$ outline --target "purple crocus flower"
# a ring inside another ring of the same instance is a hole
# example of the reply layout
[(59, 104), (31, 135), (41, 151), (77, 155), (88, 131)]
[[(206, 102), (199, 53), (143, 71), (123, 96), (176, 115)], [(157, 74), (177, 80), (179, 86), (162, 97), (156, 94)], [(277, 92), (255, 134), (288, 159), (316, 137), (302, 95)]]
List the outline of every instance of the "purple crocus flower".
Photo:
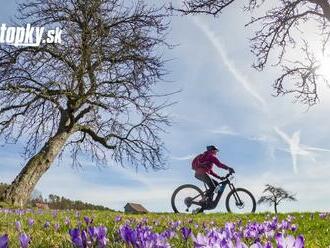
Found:
[(209, 239), (205, 236), (200, 233), (198, 233), (196, 237), (193, 234), (192, 237), (194, 243), (194, 247), (198, 247), (196, 248), (203, 247), (208, 247)]
[(50, 226), (50, 222), (48, 221), (46, 221), (44, 225), (44, 229), (45, 227), (46, 229)]
[(272, 221), (272, 225), (275, 226), (276, 226), (278, 222), (278, 218), (276, 217), (277, 216), (273, 217)]
[(30, 218), (29, 217), (28, 222), (29, 227), (33, 227), (31, 226), (35, 223), (34, 219)]
[(141, 241), (141, 246), (139, 247), (146, 247), (169, 248), (171, 247), (168, 242), (167, 239), (160, 235), (156, 233), (150, 233), (148, 232), (143, 234), (146, 235), (143, 237)]
[(166, 229), (161, 235), (166, 238), (169, 239), (175, 236), (176, 234), (176, 232), (171, 229)]
[(130, 226), (126, 225), (122, 227), (121, 227), (119, 231), (122, 238), (126, 243), (131, 244), (132, 244), (134, 248), (136, 246), (137, 236), (137, 232), (129, 227)]
[(30, 237), (26, 234), (24, 233), (25, 232), (21, 233), (19, 237), (20, 245), (21, 248), (27, 248), (29, 246), (30, 242)]
[(264, 247), (265, 248), (273, 248), (272, 243), (269, 241), (267, 241)]
[(304, 248), (304, 237), (301, 235), (300, 235), (296, 238), (295, 243), (295, 248)]
[(84, 216), (84, 218), (83, 218), (86, 224), (87, 225), (91, 224), (93, 221), (94, 220), (88, 217), (89, 216)]
[(192, 231), (191, 228), (183, 227), (181, 228), (181, 232), (185, 241), (187, 241), (187, 240), (191, 234)]
[(73, 229), (71, 229), (69, 230), (69, 234), (70, 234), (73, 245), (78, 248), (84, 248), (83, 243), (83, 242), (82, 238), (80, 234), (80, 230), (77, 228)]
[(141, 223), (146, 224), (148, 223), (148, 219), (149, 218), (145, 217), (141, 220)]
[(281, 233), (277, 233), (275, 236), (275, 238), (278, 248), (285, 248), (286, 246), (286, 240), (283, 234)]
[(297, 229), (297, 225), (293, 224), (292, 226), (291, 224), (291, 231), (295, 232)]
[(21, 216), (26, 212), (22, 209), (18, 209), (17, 211), (16, 209), (16, 213), (20, 216)]
[(236, 238), (236, 248), (248, 248), (248, 247), (245, 243), (241, 242), (240, 238)]
[(259, 242), (254, 243), (251, 247), (250, 245), (250, 248), (264, 248), (262, 244)]
[(98, 246), (101, 248), (107, 247), (106, 246), (106, 245), (108, 241), (107, 237), (106, 239), (107, 232), (107, 228), (104, 226), (99, 226), (97, 229), (97, 234)]
[(69, 217), (65, 217), (65, 219), (64, 223), (66, 226), (70, 225), (70, 221)]
[(87, 246), (89, 242), (88, 241), (87, 234), (85, 230), (82, 230), (81, 233), (81, 238), (83, 246), (83, 247), (87, 247)]
[(280, 227), (282, 228), (280, 229), (283, 229), (288, 230), (290, 227), (290, 222), (289, 222), (285, 220), (283, 220)]
[(327, 213), (320, 213), (319, 216), (321, 219), (325, 219), (327, 217)]
[(7, 234), (3, 234), (5, 235), (0, 236), (0, 248), (8, 248), (9, 239)]
[(225, 224), (225, 230), (228, 237), (231, 238), (233, 237), (233, 235), (235, 228), (235, 224), (230, 222), (229, 222)]
[(122, 216), (119, 215), (115, 217), (115, 222), (120, 222), (122, 220)]
[(223, 237), (220, 241), (220, 247), (227, 247), (225, 248), (229, 247), (227, 248), (231, 247), (234, 247), (232, 241), (230, 240), (228, 240), (224, 238)]
[(302, 235), (298, 236), (296, 240), (292, 235), (290, 235), (286, 237), (281, 233), (279, 233), (275, 235), (275, 237), (277, 245), (278, 248), (304, 248), (304, 240)]
[(21, 230), (21, 222), (20, 221), (16, 221), (15, 224), (16, 229), (19, 233)]
[(180, 219), (179, 221), (171, 222), (171, 228), (176, 229), (178, 228), (181, 223)]
[(89, 226), (87, 229), (87, 231), (92, 240), (95, 241), (97, 238), (97, 231), (98, 231), (96, 227), (92, 226)]
[(56, 218), (58, 214), (58, 211), (57, 210), (53, 210), (52, 213), (53, 218)]

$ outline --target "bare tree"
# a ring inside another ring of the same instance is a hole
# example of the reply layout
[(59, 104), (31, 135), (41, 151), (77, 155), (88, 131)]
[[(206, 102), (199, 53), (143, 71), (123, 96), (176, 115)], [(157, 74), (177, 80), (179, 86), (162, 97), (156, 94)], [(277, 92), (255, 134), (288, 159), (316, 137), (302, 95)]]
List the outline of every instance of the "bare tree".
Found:
[[(328, 80), (318, 71), (321, 61), (315, 53), (325, 54), (327, 45), (330, 37), (330, 2), (327, 0), (282, 0), (271, 3), (264, 0), (249, 0), (245, 6), (242, 6), (244, 11), (252, 14), (251, 21), (246, 26), (253, 24), (258, 25), (257, 30), (251, 40), (251, 51), (255, 55), (256, 61), (252, 66), (258, 70), (263, 70), (268, 62), (272, 52), (277, 58), (274, 65), (281, 67), (282, 75), (276, 79), (273, 86), (275, 90), (275, 96), (284, 95), (288, 93), (293, 93), (296, 100), (300, 101), (311, 106), (318, 102), (318, 84), (328, 84)], [(226, 9), (239, 1), (231, 0), (183, 0), (183, 6), (178, 8), (171, 7), (172, 10), (178, 11), (186, 15), (191, 14), (206, 14), (218, 16)], [(308, 43), (308, 32), (303, 32), (306, 24), (314, 24), (313, 31), (318, 34), (320, 43), (318, 46), (319, 51), (314, 51)], [(301, 52), (298, 59), (292, 60), (289, 55), (292, 50)], [(257, 9), (265, 9), (264, 14), (259, 17), (254, 17)]]
[(164, 164), (163, 157), (164, 147), (159, 135), (169, 121), (163, 110), (168, 104), (164, 98), (158, 100), (159, 95), (155, 94), (155, 84), (160, 81), (165, 73), (161, 49), (170, 47), (165, 40), (169, 23), (166, 8), (149, 7), (141, 1), (127, 3), (123, 0), (30, 0), (18, 5), (18, 25), (23, 26), (27, 23), (40, 27), (59, 27), (63, 29), (62, 44), (42, 44), (38, 47), (18, 47), (2, 44), (0, 48), (0, 134), (8, 142), (17, 142), (21, 137), (26, 144), (24, 154), (29, 159), (24, 167), (2, 196), (2, 200), (15, 205), (22, 205), (26, 202), (39, 179), (48, 170), (55, 159), (65, 150), (70, 151), (74, 162), (77, 163), (77, 155), (84, 153), (91, 154), (92, 158), (99, 162), (104, 162), (111, 151), (111, 159), (119, 163), (129, 163), (155, 169), (162, 168)]
[(296, 198), (291, 194), (287, 192), (287, 191), (280, 187), (276, 187), (268, 184), (266, 184), (266, 187), (263, 193), (268, 193), (265, 195), (260, 197), (260, 198), (257, 203), (260, 204), (265, 203), (270, 205), (268, 206), (274, 205), (274, 209), (276, 215), (277, 213), (277, 208), (280, 202), (281, 202), (284, 200), (296, 201)]

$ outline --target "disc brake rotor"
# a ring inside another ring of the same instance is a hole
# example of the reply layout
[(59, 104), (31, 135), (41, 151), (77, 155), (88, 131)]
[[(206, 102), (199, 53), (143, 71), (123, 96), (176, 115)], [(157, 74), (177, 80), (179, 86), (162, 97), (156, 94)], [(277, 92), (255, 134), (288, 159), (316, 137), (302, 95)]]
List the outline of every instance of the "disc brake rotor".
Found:
[(244, 206), (244, 202), (241, 201), (240, 203), (238, 202), (236, 202), (236, 206), (240, 209), (243, 209), (245, 205)]

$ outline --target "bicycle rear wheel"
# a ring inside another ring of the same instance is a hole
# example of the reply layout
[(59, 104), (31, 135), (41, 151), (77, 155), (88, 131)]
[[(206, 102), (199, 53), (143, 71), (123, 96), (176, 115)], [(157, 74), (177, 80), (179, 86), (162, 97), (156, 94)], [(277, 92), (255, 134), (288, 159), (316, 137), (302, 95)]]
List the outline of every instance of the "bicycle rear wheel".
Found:
[(243, 188), (237, 188), (231, 191), (230, 191), (226, 198), (226, 208), (228, 212), (233, 213), (254, 213), (256, 209), (256, 202), (254, 197), (251, 192)]
[(171, 198), (171, 202), (172, 208), (175, 213), (194, 213), (201, 212), (201, 207), (198, 203), (202, 200), (203, 192), (200, 188), (194, 185), (190, 184), (186, 184), (177, 188), (173, 193)]

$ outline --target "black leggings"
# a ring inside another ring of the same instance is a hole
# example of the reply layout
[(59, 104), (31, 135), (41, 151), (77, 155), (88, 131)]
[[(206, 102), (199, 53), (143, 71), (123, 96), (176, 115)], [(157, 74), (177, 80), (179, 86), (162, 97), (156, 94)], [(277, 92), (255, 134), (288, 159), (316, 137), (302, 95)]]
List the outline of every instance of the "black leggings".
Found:
[(209, 189), (207, 190), (206, 195), (210, 197), (212, 197), (213, 193), (213, 192), (215, 188), (218, 183), (217, 181), (211, 178), (208, 174), (204, 173), (202, 174), (195, 174), (195, 178), (196, 178), (206, 183)]

